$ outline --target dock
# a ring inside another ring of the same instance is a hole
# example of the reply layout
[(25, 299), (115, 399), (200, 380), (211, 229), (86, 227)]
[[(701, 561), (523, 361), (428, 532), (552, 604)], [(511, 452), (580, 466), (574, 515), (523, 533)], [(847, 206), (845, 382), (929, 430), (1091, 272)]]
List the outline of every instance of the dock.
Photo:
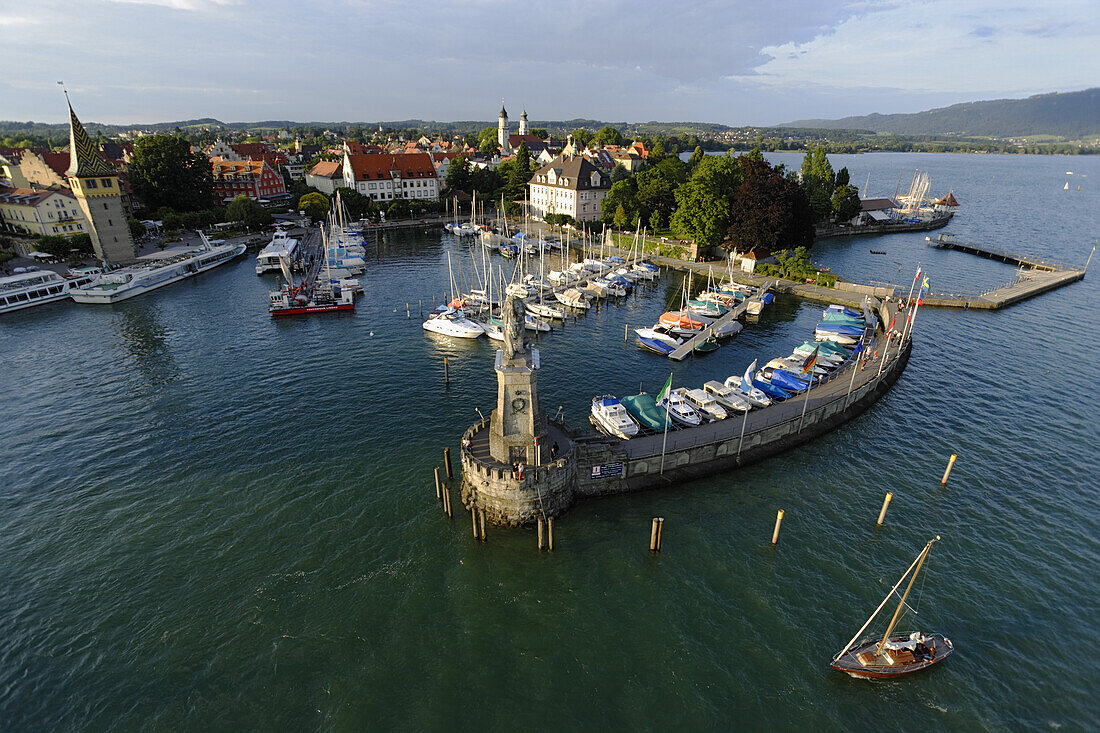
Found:
[(746, 313), (750, 302), (759, 301), (762, 297), (774, 284), (765, 282), (751, 298), (747, 298), (736, 305), (725, 314), (717, 319), (693, 337), (669, 354), (669, 358), (677, 361), (681, 361), (693, 352), (696, 346), (712, 336), (716, 329), (738, 319)]

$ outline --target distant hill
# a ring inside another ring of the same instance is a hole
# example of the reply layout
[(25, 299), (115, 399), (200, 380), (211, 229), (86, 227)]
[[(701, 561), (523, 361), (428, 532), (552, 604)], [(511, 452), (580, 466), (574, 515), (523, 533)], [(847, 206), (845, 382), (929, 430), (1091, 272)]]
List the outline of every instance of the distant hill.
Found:
[(814, 119), (796, 121), (779, 126), (784, 127), (831, 129), (862, 129), (902, 135), (937, 135), (950, 134), (971, 136), (1009, 137), (1046, 134), (1072, 139), (1100, 134), (1100, 87), (1077, 92), (1040, 94), (1023, 99), (1004, 99), (963, 103), (913, 114), (877, 114), (847, 117), (835, 120)]

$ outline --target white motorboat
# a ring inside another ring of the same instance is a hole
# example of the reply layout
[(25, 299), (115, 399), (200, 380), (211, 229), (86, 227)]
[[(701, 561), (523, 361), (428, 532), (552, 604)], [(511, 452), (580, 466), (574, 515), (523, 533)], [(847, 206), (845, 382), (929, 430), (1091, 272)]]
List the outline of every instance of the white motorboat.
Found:
[(588, 272), (599, 274), (604, 272), (609, 269), (608, 264), (601, 260), (590, 258), (585, 258), (581, 264), (581, 267)]
[(543, 320), (529, 313), (525, 313), (524, 318), (525, 329), (538, 332), (548, 332), (552, 330), (550, 324)]
[(271, 241), (256, 257), (256, 274), (260, 275), (269, 272), (280, 272), (281, 268), (280, 260), (284, 258), (288, 264), (294, 261), (298, 246), (298, 240), (288, 237), (285, 230), (279, 229), (274, 234)]
[(590, 302), (581, 291), (575, 288), (570, 288), (562, 292), (555, 294), (555, 298), (562, 304), (568, 307), (580, 310), (586, 310), (592, 306)]
[(688, 404), (708, 420), (715, 421), (724, 419), (729, 416), (725, 409), (716, 401), (714, 397), (702, 389), (679, 388), (676, 392), (680, 394)]
[(98, 268), (86, 268), (81, 271), (74, 271), (74, 277), (67, 278), (52, 270), (38, 270), (16, 274), (0, 278), (0, 313), (18, 310), (46, 303), (70, 298), (70, 290), (88, 285), (96, 279), (103, 271)]
[(548, 275), (548, 280), (552, 283), (559, 285), (572, 285), (580, 282), (581, 278), (576, 273), (569, 270), (559, 271), (555, 270), (551, 270)]
[(759, 389), (755, 387), (751, 387), (746, 391), (744, 388), (743, 377), (739, 376), (731, 376), (725, 380), (725, 386), (733, 390), (755, 407), (761, 408), (771, 405), (771, 399)]
[(445, 306), (429, 317), (423, 324), (423, 329), (444, 335), (462, 338), (477, 338), (484, 334), (485, 330), (478, 324), (467, 318), (462, 311)]
[(684, 398), (677, 390), (671, 390), (657, 405), (664, 408), (670, 417), (676, 422), (689, 427), (697, 426), (702, 424), (702, 417)]
[[(766, 363), (762, 370), (769, 376), (772, 369), (780, 369), (797, 374), (801, 374), (805, 362), (805, 358), (791, 358), (779, 358), (773, 359)], [(813, 373), (815, 377), (820, 377), (827, 376), (828, 371), (819, 364), (813, 365)]]
[(704, 384), (703, 389), (709, 394), (721, 405), (732, 410), (740, 412), (745, 412), (751, 409), (752, 405), (745, 396), (741, 394), (739, 390), (735, 390), (715, 380), (710, 380)]
[(626, 289), (620, 284), (603, 277), (598, 277), (590, 280), (589, 284), (600, 289), (609, 296), (624, 297), (626, 294)]
[(540, 317), (550, 319), (563, 320), (566, 316), (565, 312), (560, 308), (542, 303), (525, 303), (525, 307), (528, 312)]
[(640, 428), (617, 398), (611, 395), (593, 397), (591, 412), (591, 419), (598, 429), (610, 435), (625, 439), (629, 439), (637, 435)]
[(651, 269), (641, 264), (634, 264), (631, 269), (633, 273), (636, 277), (650, 281), (657, 279), (658, 274), (655, 269)]
[[(656, 324), (650, 328), (641, 328), (635, 329), (635, 333), (641, 338), (648, 339), (661, 342), (674, 349), (684, 342), (670, 333), (669, 329), (660, 324)], [(695, 335), (693, 331), (692, 335)]]
[(203, 244), (198, 247), (169, 250), (140, 257), (137, 263), (102, 274), (89, 284), (69, 291), (73, 300), (80, 303), (114, 303), (137, 296), (227, 263), (244, 252), (246, 248), (245, 243), (229, 244), (221, 240), (210, 240), (200, 232)]

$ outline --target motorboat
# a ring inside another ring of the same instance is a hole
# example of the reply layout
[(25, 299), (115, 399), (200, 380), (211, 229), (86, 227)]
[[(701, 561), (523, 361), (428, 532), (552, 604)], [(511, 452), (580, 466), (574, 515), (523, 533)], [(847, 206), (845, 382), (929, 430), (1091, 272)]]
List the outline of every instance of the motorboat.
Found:
[(795, 348), (795, 352), (802, 354), (808, 354), (813, 353), (816, 349), (820, 349), (819, 354), (846, 360), (852, 353), (849, 349), (835, 342), (824, 340), (823, 341), (805, 342), (801, 345)]
[(730, 410), (741, 412), (745, 412), (751, 409), (752, 405), (745, 396), (738, 391), (727, 386), (716, 380), (711, 380), (704, 383), (703, 388), (717, 403)]
[(863, 314), (843, 306), (835, 304), (831, 304), (823, 311), (823, 315), (831, 313), (836, 313), (853, 318), (863, 318)]
[(621, 402), (630, 414), (641, 426), (653, 431), (659, 432), (664, 430), (668, 420), (667, 413), (662, 409), (658, 407), (653, 396), (643, 392), (637, 395), (622, 397)]
[(693, 314), (716, 318), (720, 317), (728, 312), (728, 308), (718, 302), (693, 299), (687, 300), (687, 307)]
[(771, 385), (792, 393), (799, 393), (806, 390), (810, 384), (809, 380), (793, 372), (781, 369), (772, 369), (768, 380)]
[(527, 330), (539, 332), (548, 332), (552, 330), (550, 324), (543, 320), (529, 313), (525, 313), (524, 318), (524, 325)]
[(103, 271), (97, 267), (70, 271), (74, 277), (67, 278), (52, 270), (38, 270), (14, 274), (0, 278), (0, 313), (18, 310), (59, 300), (69, 299), (70, 290), (88, 285), (96, 279)]
[(683, 311), (669, 311), (662, 314), (659, 318), (659, 323), (693, 331), (698, 331), (703, 329), (707, 324), (703, 321), (693, 317), (690, 313)]
[[(819, 342), (811, 344), (807, 342), (795, 348), (790, 358), (799, 358), (804, 359), (817, 352), (817, 361), (829, 368), (835, 368), (844, 363), (847, 358), (847, 352), (841, 353), (826, 349), (822, 346), (827, 342)], [(823, 348), (817, 349), (818, 345)]]
[(273, 317), (308, 315), (331, 312), (350, 311), (354, 309), (354, 289), (349, 286), (340, 286), (340, 281), (334, 284), (329, 282), (316, 283), (308, 290), (285, 282), (281, 287), (269, 291), (269, 313)]
[(704, 390), (696, 388), (692, 389), (680, 388), (675, 390), (688, 404), (705, 418), (711, 421), (724, 420), (728, 415), (727, 411), (716, 401), (714, 397)]
[(773, 401), (780, 401), (788, 399), (791, 395), (791, 393), (770, 383), (754, 377), (751, 382), (752, 386), (766, 395)]
[(822, 323), (838, 324), (843, 325), (847, 325), (858, 328), (866, 327), (866, 322), (862, 317), (858, 318), (851, 317), (843, 314), (825, 312), (822, 317)]
[[(752, 386), (751, 381), (746, 382), (743, 377), (737, 376), (731, 376), (725, 380), (725, 387), (733, 390), (747, 401), (754, 407), (761, 408), (766, 407), (772, 404), (771, 398), (762, 391)], [(745, 388), (747, 383), (748, 389)]]
[(631, 266), (632, 273), (641, 278), (650, 281), (657, 279), (658, 275), (656, 268), (651, 268), (641, 263), (637, 263)]
[[(800, 374), (805, 367), (806, 357), (792, 357), (775, 358), (765, 364), (764, 370), (782, 369)], [(828, 372), (823, 363), (817, 362), (811, 368), (815, 377), (822, 377), (827, 376)]]
[(286, 230), (278, 229), (274, 234), (270, 243), (265, 246), (257, 256), (255, 268), (258, 275), (273, 271), (277, 272), (281, 271), (280, 261), (285, 259), (289, 263), (295, 259), (299, 240), (288, 237)]
[(565, 312), (560, 308), (546, 304), (540, 303), (525, 303), (525, 309), (530, 313), (539, 317), (559, 320), (563, 320), (566, 316)]
[(523, 299), (533, 294), (528, 286), (522, 283), (513, 282), (508, 284), (505, 289), (506, 295), (511, 295), (517, 298)]
[(98, 276), (91, 283), (69, 290), (73, 300), (79, 303), (114, 303), (134, 297), (225, 264), (244, 253), (247, 246), (243, 243), (229, 244), (221, 240), (210, 240), (200, 231), (202, 245), (198, 247), (168, 250), (139, 257), (136, 263)]
[(625, 439), (629, 439), (637, 435), (639, 428), (619, 399), (611, 395), (606, 395), (593, 398), (591, 410), (591, 420), (596, 427), (607, 434)]
[(653, 352), (667, 356), (683, 343), (682, 341), (669, 334), (668, 332), (657, 327), (652, 328), (641, 328), (635, 329), (638, 343), (644, 348)]
[(592, 306), (590, 302), (581, 291), (575, 288), (569, 288), (562, 292), (555, 293), (555, 297), (559, 303), (568, 307), (580, 310), (586, 310)]
[(830, 340), (845, 345), (855, 345), (862, 337), (865, 331), (859, 328), (845, 325), (821, 323), (815, 328), (815, 339), (820, 340)]
[(607, 295), (621, 297), (627, 295), (626, 290), (621, 284), (604, 277), (598, 277), (589, 281), (590, 285), (601, 289)]
[(672, 390), (662, 399), (658, 401), (658, 405), (666, 410), (671, 419), (685, 426), (692, 427), (702, 424), (702, 417), (676, 390)]
[(562, 271), (551, 270), (546, 278), (552, 283), (559, 285), (571, 285), (581, 282), (581, 277), (574, 272), (567, 269)]
[(447, 306), (443, 306), (430, 316), (422, 325), (425, 330), (449, 336), (461, 338), (477, 338), (484, 334), (485, 330), (477, 323), (467, 318), (463, 312)]

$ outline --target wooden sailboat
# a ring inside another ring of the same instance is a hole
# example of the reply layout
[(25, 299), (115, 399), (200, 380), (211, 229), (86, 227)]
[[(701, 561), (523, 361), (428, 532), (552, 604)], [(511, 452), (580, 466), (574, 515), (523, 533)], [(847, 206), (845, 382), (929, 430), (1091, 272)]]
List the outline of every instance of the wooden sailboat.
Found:
[[(895, 628), (913, 585), (932, 546), (940, 537), (936, 536), (924, 548), (872, 615), (846, 646), (832, 659), (831, 667), (855, 677), (878, 678), (895, 678), (919, 671), (941, 662), (953, 653), (954, 647), (949, 639), (939, 633), (925, 634), (919, 631), (909, 632), (897, 632)], [(907, 578), (909, 582), (888, 626), (882, 637), (874, 636), (856, 642)]]

